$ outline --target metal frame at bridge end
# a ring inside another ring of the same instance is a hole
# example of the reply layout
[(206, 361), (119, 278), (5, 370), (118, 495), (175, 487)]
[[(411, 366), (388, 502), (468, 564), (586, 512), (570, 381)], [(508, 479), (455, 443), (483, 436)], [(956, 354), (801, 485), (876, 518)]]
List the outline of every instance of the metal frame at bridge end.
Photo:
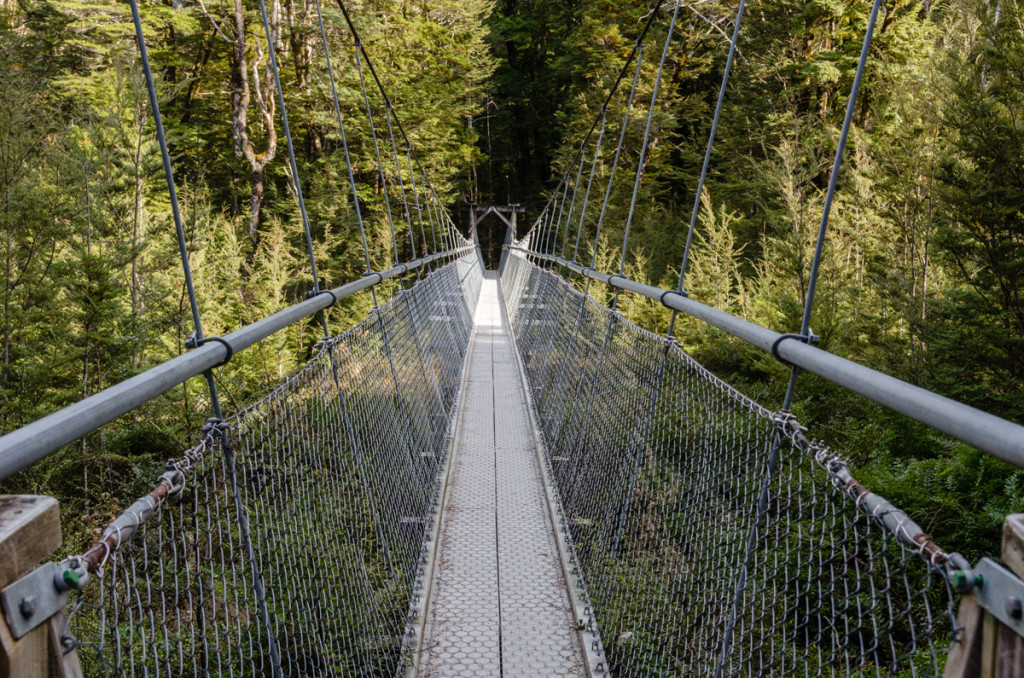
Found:
[(1010, 514), (1004, 520), (1001, 558), (1006, 567), (984, 557), (972, 571), (953, 572), (952, 584), (964, 592), (953, 633), (954, 640), (943, 673), (944, 678), (993, 678), (997, 676), (1024, 676), (1024, 581), (1024, 514)]

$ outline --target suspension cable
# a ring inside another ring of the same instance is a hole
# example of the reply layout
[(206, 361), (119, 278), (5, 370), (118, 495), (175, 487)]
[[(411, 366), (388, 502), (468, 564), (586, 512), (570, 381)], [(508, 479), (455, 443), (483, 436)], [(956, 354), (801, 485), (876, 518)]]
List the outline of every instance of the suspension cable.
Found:
[[(858, 96), (873, 38), (873, 34), (881, 0), (874, 0), (846, 110), (845, 116), (835, 156), (817, 236), (815, 251), (812, 263), (801, 324), (800, 334), (804, 341), (810, 341), (810, 321), (825, 238), (846, 144), (851, 126)], [(782, 409), (788, 411), (792, 403), (796, 383), (800, 370), (794, 366), (792, 371)]]
[(630, 90), (627, 104), (622, 124), (618, 143), (612, 164), (603, 202), (597, 225), (591, 263), (591, 267), (595, 266), (599, 243), (600, 234), (610, 197), (629, 122), (630, 113), (642, 65), (642, 47), (638, 41), (636, 69)]
[[(140, 13), (137, 0), (130, 0), (137, 41), (144, 73), (167, 185), (183, 274), (193, 322), (195, 342), (196, 346), (201, 345), (205, 338), (190, 263), (188, 250), (168, 147), (147, 48), (144, 37)], [(211, 400), (211, 412), (216, 419), (223, 419), (222, 411), (212, 369), (204, 371), (204, 375)]]
[(350, 153), (340, 107), (329, 49), (319, 0), (314, 0), (325, 58), (337, 120), (343, 148), (347, 174), (353, 198), (353, 204), (359, 229), (366, 267), (365, 273), (370, 274), (372, 267), (359, 198), (351, 160)]
[(681, 2), (677, 0), (674, 9), (655, 78), (645, 129), (643, 141), (641, 145), (630, 205), (626, 220), (623, 245), (620, 261), (619, 274), (624, 274), (624, 266), (628, 249), (631, 224), (638, 196), (640, 186), (644, 173), (644, 161), (660, 85), (662, 74), (672, 38)]
[[(685, 294), (684, 287), (684, 279), (688, 264), (689, 255), (700, 205), (700, 200), (706, 178), (712, 152), (713, 145), (723, 105), (726, 89), (734, 58), (746, 0), (740, 0), (721, 84), (704, 157), (693, 204), (681, 266), (677, 291), (681, 294)], [(674, 324), (676, 314), (674, 311), (669, 333)]]
[[(275, 82), (277, 96), (281, 112), (282, 127), (286, 140), (289, 162), (292, 174), (292, 184), (295, 190), (302, 220), (311, 267), (313, 282), (313, 294), (319, 294), (319, 280), (315, 257), (311, 231), (300, 180), (286, 108), (274, 41), (274, 37), (269, 21), (265, 0), (259, 0), (261, 15), (267, 39), (268, 55)], [(326, 319), (322, 317), (322, 321), (326, 333)]]

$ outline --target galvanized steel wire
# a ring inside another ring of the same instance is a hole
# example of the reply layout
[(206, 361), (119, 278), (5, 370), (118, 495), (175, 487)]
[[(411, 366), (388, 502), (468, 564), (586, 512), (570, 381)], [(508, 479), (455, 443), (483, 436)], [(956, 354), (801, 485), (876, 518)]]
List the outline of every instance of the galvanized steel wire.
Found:
[(790, 414), (769, 411), (715, 377), (685, 353), (673, 339), (648, 333), (574, 288), (555, 273), (532, 264), (523, 249), (509, 249), (501, 282), (544, 443), (544, 458), (561, 501), (560, 534), (574, 551), (571, 575), (587, 588), (591, 616), (583, 622), (601, 633), (609, 673), (619, 676), (682, 675), (760, 676), (939, 675), (952, 636), (955, 597), (943, 570), (957, 557), (937, 547), (909, 517), (856, 482), (843, 461), (820, 442), (810, 438)]
[(404, 669), (403, 641), (410, 608), (420, 594), (414, 584), (426, 562), (422, 542), (433, 516), (475, 305), (482, 277), (475, 251), (465, 251), (459, 258), (421, 278), (345, 334), (323, 340), (312, 360), (267, 396), (224, 421), (210, 424), (201, 443), (168, 465), (153, 494), (135, 503), (106, 530), (100, 543), (81, 558), (99, 581), (82, 590), (73, 606), (67, 632), (88, 676), (396, 675)]

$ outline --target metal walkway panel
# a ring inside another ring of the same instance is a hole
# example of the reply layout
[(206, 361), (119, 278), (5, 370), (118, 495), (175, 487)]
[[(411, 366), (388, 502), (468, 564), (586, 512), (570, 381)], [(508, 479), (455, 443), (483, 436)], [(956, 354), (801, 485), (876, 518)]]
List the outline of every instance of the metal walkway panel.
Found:
[(491, 271), (484, 280), (474, 323), (474, 335), (451, 469), (428, 619), (428, 637), (421, 661), (421, 676), (585, 676), (583, 658), (545, 496), (530, 415), (496, 276)]

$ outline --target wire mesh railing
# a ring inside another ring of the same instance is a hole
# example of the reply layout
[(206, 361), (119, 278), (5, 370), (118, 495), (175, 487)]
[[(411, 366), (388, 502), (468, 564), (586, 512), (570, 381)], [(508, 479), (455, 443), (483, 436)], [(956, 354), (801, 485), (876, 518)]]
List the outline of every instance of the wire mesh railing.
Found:
[(392, 676), (404, 668), (403, 641), (417, 577), (426, 563), (422, 537), (432, 518), (476, 302), (482, 277), (475, 252), (467, 249), (458, 259), (427, 274), (346, 333), (322, 341), (313, 358), (266, 397), (223, 421), (211, 421), (200, 444), (169, 464), (155, 491), (134, 504), (105, 531), (99, 543), (70, 564), (99, 578), (78, 594), (69, 616), (66, 646), (76, 648), (86, 675), (131, 676)]
[(545, 461), (561, 502), (560, 531), (572, 547), (572, 574), (585, 588), (591, 615), (584, 624), (599, 628), (606, 655), (605, 669), (618, 676), (685, 675), (940, 675), (952, 639), (956, 595), (945, 573), (959, 557), (937, 547), (907, 515), (856, 482), (842, 460), (805, 432), (793, 418), (762, 407), (709, 373), (670, 339), (646, 332), (577, 290), (556, 274), (533, 264), (523, 249), (509, 248), (501, 281), (545, 446)]

